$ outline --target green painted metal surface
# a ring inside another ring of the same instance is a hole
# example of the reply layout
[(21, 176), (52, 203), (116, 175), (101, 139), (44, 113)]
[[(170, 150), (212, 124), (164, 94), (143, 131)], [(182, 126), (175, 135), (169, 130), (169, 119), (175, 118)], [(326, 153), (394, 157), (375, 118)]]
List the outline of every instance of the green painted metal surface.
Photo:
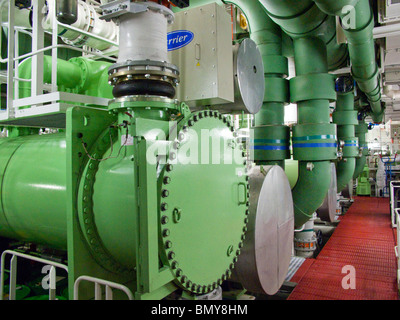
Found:
[(355, 136), (355, 126), (358, 125), (357, 115), (357, 111), (354, 110), (354, 93), (352, 90), (351, 92), (343, 93), (338, 92), (337, 99), (336, 108), (332, 115), (334, 123), (337, 123), (338, 140), (344, 143), (342, 150), (342, 159), (337, 164), (337, 191), (340, 192), (344, 189), (353, 177), (356, 165), (356, 159), (359, 155), (359, 144), (358, 137)]
[[(68, 92), (112, 99), (112, 87), (108, 83), (108, 69), (111, 65), (110, 63), (98, 61), (95, 61), (80, 57), (75, 57), (68, 61), (60, 59), (57, 60), (57, 83), (59, 91)], [(31, 79), (32, 59), (30, 58), (23, 61), (19, 67), (19, 77), (23, 79)], [(43, 73), (44, 83), (51, 83), (51, 79), (52, 57), (45, 55), (43, 60), (44, 74)], [(31, 86), (30, 82), (21, 82), (19, 92), (20, 98), (31, 97)]]
[(359, 124), (355, 127), (355, 133), (359, 140), (359, 144), (361, 152), (360, 152), (359, 156), (356, 160), (356, 167), (354, 172), (353, 179), (357, 179), (362, 172), (366, 163), (366, 157), (369, 154), (368, 147), (366, 139), (366, 135), (368, 131), (368, 126), (365, 122), (364, 120), (360, 121), (359, 120)]
[[(255, 139), (268, 139), (279, 140), (281, 143), (270, 145), (268, 144), (263, 146), (257, 145), (254, 150), (254, 159), (257, 164), (277, 163), (281, 166), (284, 165), (284, 159), (290, 158), (289, 144), (290, 131), (288, 127), (284, 125), (284, 107), (289, 101), (289, 86), (286, 78), (288, 75), (288, 62), (287, 58), (283, 56), (283, 49), (282, 32), (279, 26), (273, 22), (263, 9), (262, 5), (257, 1), (251, 1), (235, 0), (237, 1), (227, 1), (239, 7), (245, 15), (249, 22), (250, 32), (250, 36), (256, 43), (262, 55), (263, 59), (265, 79), (265, 96), (263, 105), (261, 110), (255, 117), (255, 127), (253, 128)], [(267, 134), (273, 132), (272, 136)]]
[[(169, 155), (169, 160), (163, 173), (162, 181), (161, 218), (161, 231), (165, 253), (165, 257), (174, 271), (176, 279), (183, 288), (189, 288), (196, 293), (203, 293), (215, 288), (229, 277), (242, 247), (247, 220), (248, 210), (248, 194), (246, 177), (243, 164), (244, 160), (240, 146), (235, 142), (230, 125), (225, 124), (218, 113), (210, 112), (208, 117), (202, 117), (203, 112), (192, 115), (199, 118), (187, 130), (183, 129), (178, 131), (178, 136), (182, 139), (177, 147), (173, 147)], [(199, 143), (198, 139), (206, 129), (212, 131), (212, 136), (206, 138)], [(229, 232), (224, 234), (219, 231), (222, 224)], [(216, 147), (221, 149), (221, 154), (215, 154)], [(225, 146), (221, 148), (223, 141), (229, 138)], [(188, 151), (196, 156), (188, 158)], [(191, 163), (185, 164), (190, 159)]]
[[(298, 106), (298, 123), (293, 129), (293, 158), (299, 161), (299, 178), (293, 190), (293, 197), (295, 209), (295, 223), (296, 227), (303, 225), (322, 204), (330, 185), (331, 176), (330, 167), (330, 160), (335, 160), (337, 156), (336, 133), (336, 126), (330, 123), (329, 110), (329, 103), (334, 97), (334, 80), (327, 74), (328, 68), (325, 42), (318, 38), (306, 37), (294, 40), (296, 74), (299, 78), (291, 82), (291, 91), (298, 92), (310, 79), (312, 84), (305, 93), (295, 95), (294, 99)], [(320, 86), (312, 80), (317, 76), (324, 79)]]
[[(230, 276), (243, 242), (248, 212), (248, 191), (244, 159), (240, 144), (236, 142), (231, 125), (219, 112), (205, 111), (190, 115), (185, 107), (171, 100), (169, 107), (162, 103), (153, 102), (121, 103), (110, 106), (110, 113), (102, 110), (78, 107), (69, 109), (67, 113), (67, 133), (1, 139), (0, 165), (3, 170), (1, 189), (0, 235), (68, 251), (69, 283), (70, 288), (76, 279), (90, 270), (92, 276), (128, 284), (137, 299), (162, 298), (177, 289), (177, 285), (192, 293), (205, 293), (214, 289)], [(159, 145), (167, 145), (165, 162), (151, 163), (151, 150)], [(168, 122), (175, 113), (181, 115), (177, 123), (179, 146), (166, 139), (173, 133)], [(194, 163), (174, 162), (173, 150), (182, 157), (193, 149), (199, 157)], [(197, 143), (205, 130), (211, 134), (205, 142)], [(205, 164), (202, 153), (205, 146), (211, 154)], [(221, 225), (229, 226), (229, 235), (220, 233)], [(221, 153), (215, 158), (215, 140)], [(161, 138), (157, 140), (153, 132), (157, 128)], [(89, 298), (91, 294), (84, 290), (83, 297)], [(179, 209), (179, 219), (175, 214)]]
[[(352, 65), (352, 75), (357, 82), (359, 87), (367, 96), (371, 109), (371, 115), (375, 123), (381, 123), (383, 116), (385, 107), (381, 100), (381, 92), (379, 68), (376, 62), (375, 47), (373, 36), (374, 21), (374, 17), (369, 0), (360, 0), (355, 7), (354, 25), (350, 25), (344, 32), (348, 40), (348, 45), (350, 57)], [(341, 15), (343, 20), (343, 15)]]
[(357, 195), (366, 196), (371, 196), (371, 186), (369, 180), (369, 170), (368, 166), (365, 166), (361, 174), (358, 179), (358, 184), (356, 190)]
[(2, 150), (0, 158), (1, 178), (1, 196), (0, 217), (1, 227), (0, 232), (2, 236), (49, 245), (55, 248), (66, 249), (66, 193), (65, 134), (53, 134), (55, 135), (31, 136), (18, 138), (2, 139), (0, 146)]

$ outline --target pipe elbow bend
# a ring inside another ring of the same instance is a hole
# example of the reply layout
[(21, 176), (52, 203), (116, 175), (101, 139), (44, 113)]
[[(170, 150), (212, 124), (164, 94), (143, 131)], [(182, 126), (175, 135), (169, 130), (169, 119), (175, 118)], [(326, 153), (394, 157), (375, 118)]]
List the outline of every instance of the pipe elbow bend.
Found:
[[(295, 223), (296, 227), (300, 227), (310, 219), (315, 211), (322, 205), (330, 186), (331, 180), (331, 170), (330, 161), (317, 161), (315, 162), (299, 161), (299, 177), (297, 182), (292, 191), (294, 204), (295, 218)], [(312, 166), (308, 165), (312, 162)]]

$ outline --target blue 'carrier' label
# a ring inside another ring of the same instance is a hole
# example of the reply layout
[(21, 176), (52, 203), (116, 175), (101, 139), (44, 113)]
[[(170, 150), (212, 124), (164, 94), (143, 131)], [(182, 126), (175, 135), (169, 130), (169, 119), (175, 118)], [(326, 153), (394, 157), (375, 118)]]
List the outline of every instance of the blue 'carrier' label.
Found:
[(173, 51), (184, 47), (191, 43), (194, 38), (194, 36), (193, 32), (185, 30), (179, 30), (168, 33), (168, 51)]

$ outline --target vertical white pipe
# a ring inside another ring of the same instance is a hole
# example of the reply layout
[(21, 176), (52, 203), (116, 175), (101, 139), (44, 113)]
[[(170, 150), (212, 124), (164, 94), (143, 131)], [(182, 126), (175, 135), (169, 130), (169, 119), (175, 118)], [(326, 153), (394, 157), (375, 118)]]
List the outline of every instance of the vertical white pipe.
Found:
[(120, 50), (118, 62), (124, 62), (128, 60), (136, 61), (139, 60), (168, 61), (167, 34), (167, 29), (168, 23), (167, 19), (163, 14), (148, 10), (147, 12), (132, 14), (126, 14), (120, 17), (120, 43), (119, 48)]

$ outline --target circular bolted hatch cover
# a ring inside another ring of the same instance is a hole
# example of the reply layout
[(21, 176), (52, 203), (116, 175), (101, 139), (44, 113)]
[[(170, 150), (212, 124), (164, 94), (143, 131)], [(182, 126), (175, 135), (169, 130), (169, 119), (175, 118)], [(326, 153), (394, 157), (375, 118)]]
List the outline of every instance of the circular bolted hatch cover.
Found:
[(229, 277), (242, 247), (246, 229), (248, 210), (248, 188), (245, 158), (241, 145), (234, 136), (232, 127), (227, 119), (216, 111), (204, 111), (195, 113), (182, 124), (178, 124), (175, 141), (172, 142), (167, 162), (161, 177), (160, 220), (162, 243), (165, 254), (162, 258), (171, 268), (177, 284), (186, 290), (200, 294), (206, 293), (215, 289)]

